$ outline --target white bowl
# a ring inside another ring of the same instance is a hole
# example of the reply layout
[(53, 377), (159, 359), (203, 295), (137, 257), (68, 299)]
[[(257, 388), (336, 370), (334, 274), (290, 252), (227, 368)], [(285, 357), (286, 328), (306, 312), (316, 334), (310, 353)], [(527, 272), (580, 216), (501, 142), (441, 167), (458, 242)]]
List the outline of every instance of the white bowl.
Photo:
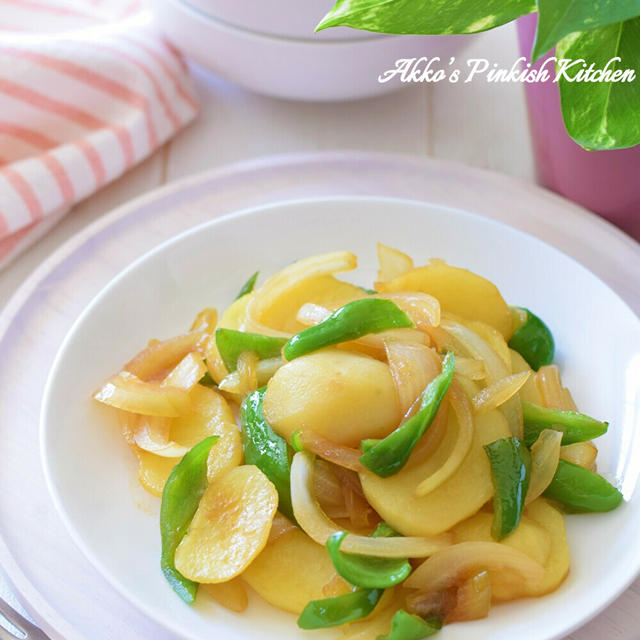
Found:
[(333, 0), (182, 0), (184, 4), (199, 10), (206, 15), (240, 28), (277, 36), (301, 39), (354, 39), (372, 37), (373, 33), (343, 27), (333, 28), (314, 33), (316, 26), (333, 5)]
[(388, 93), (405, 85), (397, 78), (385, 83), (378, 82), (379, 75), (395, 67), (396, 59), (440, 56), (445, 61), (465, 47), (470, 36), (383, 36), (376, 34), (349, 40), (311, 40), (278, 37), (239, 28), (213, 18), (178, 0), (154, 0), (154, 11), (158, 25), (169, 40), (189, 57), (216, 73), (248, 89), (275, 97), (298, 100), (319, 101), (350, 100)]
[(599, 440), (598, 470), (621, 487), (627, 502), (611, 513), (567, 516), (572, 562), (570, 575), (560, 589), (549, 596), (495, 606), (487, 619), (445, 627), (440, 640), (497, 640), (561, 638), (596, 614), (631, 582), (640, 567), (638, 476), (640, 472), (640, 397), (640, 321), (617, 295), (577, 262), (539, 240), (501, 224), (457, 210), (402, 200), (352, 198), (288, 202), (218, 219), (179, 236), (141, 258), (108, 285), (90, 305), (74, 325), (58, 353), (45, 390), (41, 420), (41, 445), (46, 477), (58, 509), (78, 545), (106, 578), (142, 611), (182, 639), (289, 640), (336, 637), (332, 632), (300, 632), (293, 616), (272, 608), (255, 596), (245, 614), (236, 615), (202, 598), (193, 609), (183, 604), (163, 578), (159, 566), (158, 500), (152, 501), (150, 509), (140, 509), (134, 459), (120, 435), (114, 412), (91, 401), (91, 393), (152, 337), (165, 338), (185, 330), (198, 310), (205, 306), (227, 307), (247, 275), (260, 268), (262, 279), (299, 257), (336, 249), (351, 249), (359, 255), (360, 267), (349, 278), (364, 286), (376, 277), (375, 240), (380, 240), (408, 252), (421, 262), (434, 255), (477, 271), (497, 283), (508, 302), (529, 306), (549, 324), (556, 339), (563, 378), (583, 411), (611, 421), (609, 433)]

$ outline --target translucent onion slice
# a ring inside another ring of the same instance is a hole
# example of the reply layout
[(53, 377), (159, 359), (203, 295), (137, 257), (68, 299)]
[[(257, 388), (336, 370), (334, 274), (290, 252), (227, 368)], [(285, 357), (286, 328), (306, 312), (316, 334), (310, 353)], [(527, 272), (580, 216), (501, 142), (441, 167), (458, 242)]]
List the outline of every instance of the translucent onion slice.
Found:
[(563, 387), (558, 367), (555, 365), (547, 365), (539, 368), (534, 377), (535, 383), (542, 401), (542, 405), (548, 408), (563, 410), (576, 411), (576, 406), (570, 393), (567, 389)]
[(567, 461), (590, 470), (595, 470), (596, 464), (596, 459), (598, 451), (595, 445), (591, 442), (582, 442), (569, 445), (562, 446), (560, 450), (560, 458)]
[(180, 445), (173, 441), (169, 441), (171, 419), (151, 416), (140, 416), (133, 433), (134, 442), (139, 448), (159, 456), (170, 458), (175, 458), (182, 457), (188, 452), (189, 448)]
[(458, 588), (456, 592), (456, 604), (446, 615), (444, 620), (445, 624), (450, 624), (456, 622), (468, 621), (480, 619), (487, 617), (490, 609), (492, 593), (490, 577), (487, 571), (482, 571), (463, 582)]
[(488, 571), (493, 579), (503, 573), (514, 575), (525, 583), (538, 583), (544, 578), (545, 568), (533, 560), (523, 552), (503, 544), (492, 542), (464, 542), (444, 548), (435, 553), (417, 568), (403, 584), (404, 587), (438, 591), (455, 585), (462, 577), (484, 570)]
[(417, 328), (425, 330), (431, 327), (435, 327), (440, 324), (441, 314), (440, 302), (434, 297), (428, 294), (419, 292), (398, 292), (396, 293), (387, 293), (377, 294), (375, 297), (387, 299), (391, 300), (407, 314), (413, 322)]
[(551, 482), (555, 474), (560, 456), (562, 436), (562, 432), (549, 429), (545, 429), (540, 434), (538, 438), (531, 448), (531, 471), (529, 488), (526, 497), (526, 505), (537, 498), (544, 492)]
[(498, 354), (510, 374), (511, 372), (511, 358), (508, 345), (503, 336), (497, 329), (485, 323), (478, 321), (473, 321), (467, 326), (485, 340), (490, 347)]
[[(441, 403), (441, 405), (432, 424), (425, 435), (419, 441), (412, 453), (407, 463), (406, 468), (422, 465), (440, 446), (447, 433), (448, 420), (450, 403), (447, 401)], [(404, 420), (408, 419), (413, 413), (409, 412), (405, 415)]]
[(214, 332), (207, 340), (204, 347), (204, 353), (208, 370), (214, 381), (218, 384), (229, 374), (218, 350)]
[(434, 351), (422, 344), (408, 343), (393, 341), (386, 341), (385, 348), (390, 370), (394, 383), (401, 412), (404, 416), (429, 383), (440, 373), (441, 367), (440, 359)]
[(314, 256), (297, 261), (270, 277), (254, 294), (247, 307), (246, 314), (246, 330), (250, 332), (262, 333), (268, 335), (282, 336), (289, 337), (287, 333), (265, 326), (262, 322), (263, 313), (279, 299), (287, 295), (288, 291), (303, 281), (314, 276), (327, 275), (348, 271), (357, 268), (357, 258), (353, 253), (346, 251), (339, 251)]
[(360, 462), (359, 459), (362, 454), (360, 450), (342, 445), (340, 445), (317, 434), (313, 430), (304, 429), (299, 432), (299, 436), (304, 448), (327, 461), (359, 473), (365, 469)]
[(414, 263), (411, 257), (398, 250), (378, 242), (377, 245), (377, 254), (380, 267), (377, 274), (378, 281), (385, 282), (393, 279), (401, 275), (414, 268)]
[(139, 353), (125, 365), (124, 370), (143, 380), (148, 380), (174, 367), (187, 354), (198, 349), (207, 334), (203, 331), (194, 331), (163, 341), (152, 341), (147, 348)]
[[(510, 371), (501, 359), (486, 341), (473, 331), (458, 322), (445, 317), (441, 323), (442, 328), (459, 341), (470, 356), (483, 361), (487, 374), (487, 383), (491, 384), (510, 375)], [(521, 438), (523, 433), (523, 421), (520, 397), (516, 394), (504, 403), (500, 408), (508, 423), (513, 435)]]
[(245, 397), (254, 391), (258, 389), (257, 368), (259, 361), (258, 355), (252, 351), (241, 353), (237, 361), (237, 370), (239, 382), (239, 389), (241, 397)]
[(200, 381), (207, 371), (207, 368), (200, 353), (191, 352), (184, 357), (165, 378), (160, 385), (164, 387), (169, 386), (189, 391)]
[(473, 437), (473, 421), (470, 403), (466, 395), (462, 390), (456, 380), (453, 380), (448, 393), (450, 402), (457, 419), (458, 431), (454, 446), (443, 465), (425, 479), (416, 487), (415, 492), (416, 497), (423, 497), (438, 487), (448, 479), (458, 468), (470, 450)]
[[(344, 496), (341, 482), (333, 471), (332, 465), (321, 459), (317, 459), (315, 464), (314, 483), (314, 493), (320, 505), (325, 511), (331, 507), (339, 507), (344, 509)], [(339, 517), (347, 517), (345, 515)]]
[(218, 319), (218, 311), (214, 308), (203, 308), (196, 316), (191, 326), (190, 331), (204, 331), (210, 334), (215, 330)]
[[(303, 451), (295, 454), (291, 465), (291, 491), (294, 514), (301, 528), (316, 542), (323, 545), (329, 537), (341, 529), (331, 521), (321, 509), (312, 492), (314, 469), (313, 455)], [(346, 552), (381, 557), (426, 557), (450, 544), (450, 536), (446, 535), (427, 537), (410, 537), (376, 538), (351, 534), (344, 540), (341, 549)]]
[(483, 380), (486, 376), (486, 372), (483, 361), (471, 358), (456, 357), (454, 368), (454, 371), (458, 374), (466, 377), (471, 380)]
[(294, 529), (297, 527), (279, 512), (277, 512), (272, 522), (267, 544), (272, 544), (285, 533)]
[(333, 597), (346, 594), (350, 592), (352, 588), (337, 572), (322, 588), (322, 593), (325, 598)]
[[(519, 393), (522, 402), (528, 402), (542, 406), (544, 406), (535, 381), (535, 375), (533, 372), (532, 374), (522, 387)], [(510, 353), (512, 366), (512, 372), (516, 373), (528, 371), (533, 371), (529, 365), (519, 353), (512, 349), (510, 349)]]
[(512, 374), (493, 383), (483, 389), (473, 397), (472, 402), (474, 411), (479, 414), (486, 413), (502, 405), (516, 394), (522, 387), (530, 377), (531, 371)]
[[(265, 385), (283, 364), (283, 361), (281, 357), (260, 360), (257, 364), (255, 369), (258, 388)], [(225, 376), (218, 385), (220, 390), (234, 394), (240, 394), (240, 376), (237, 370), (232, 373)]]
[(123, 371), (108, 380), (93, 396), (95, 400), (122, 410), (144, 415), (166, 417), (177, 417), (188, 412), (190, 405), (189, 396), (184, 390), (143, 381), (127, 371)]

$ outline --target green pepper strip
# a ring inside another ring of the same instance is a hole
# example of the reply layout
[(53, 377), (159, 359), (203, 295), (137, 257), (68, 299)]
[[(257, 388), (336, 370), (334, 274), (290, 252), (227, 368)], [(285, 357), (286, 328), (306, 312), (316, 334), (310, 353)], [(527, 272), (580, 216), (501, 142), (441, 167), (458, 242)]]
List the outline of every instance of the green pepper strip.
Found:
[(162, 548), (161, 553), (161, 566), (163, 574), (173, 589), (186, 603), (191, 604), (195, 601), (198, 584), (186, 578), (176, 570), (174, 563), (175, 551), (185, 534), (198, 507), (199, 502), (207, 486), (207, 459), (212, 446), (220, 436), (210, 436), (193, 447), (174, 468), (168, 478), (163, 491), (160, 515), (160, 527)]
[(509, 347), (520, 353), (530, 366), (537, 371), (541, 366), (550, 364), (553, 360), (555, 350), (555, 346), (553, 336), (551, 332), (544, 322), (537, 316), (527, 309), (521, 308), (527, 315), (527, 319), (521, 326), (516, 329), (508, 343)]
[(561, 459), (553, 479), (543, 495), (559, 502), (574, 512), (604, 512), (613, 510), (623, 501), (622, 493), (601, 476), (587, 469)]
[(438, 618), (432, 617), (424, 619), (416, 615), (412, 615), (401, 609), (394, 614), (392, 621), (390, 633), (386, 635), (379, 635), (376, 640), (420, 640), (436, 633), (442, 627), (442, 623)]
[[(358, 589), (350, 593), (326, 599), (309, 602), (298, 619), (298, 627), (305, 629), (325, 628), (338, 625), (365, 617), (374, 609), (384, 590), (380, 589)], [(370, 535), (374, 537), (394, 537), (400, 535), (391, 527), (382, 521)]]
[(512, 533), (518, 526), (524, 506), (530, 479), (531, 457), (529, 451), (518, 438), (502, 438), (484, 446), (491, 465), (492, 477), (494, 489), (494, 517), (492, 525), (492, 535), (496, 540), (501, 540)]
[(422, 436), (430, 426), (450, 385), (454, 370), (455, 356), (450, 351), (443, 360), (442, 371), (426, 388), (423, 393), (419, 411), (385, 438), (376, 442), (372, 446), (370, 441), (363, 442), (363, 447), (366, 451), (360, 458), (360, 462), (368, 469), (382, 477), (387, 477), (396, 473), (405, 465), (413, 449)]
[(364, 298), (350, 302), (331, 313), (324, 321), (317, 325), (306, 329), (291, 338), (287, 343), (284, 349), (284, 356), (289, 361), (313, 351), (332, 345), (347, 341), (356, 339), (368, 334), (377, 333), (395, 328), (408, 328), (414, 326), (409, 317), (392, 301), (379, 298)]
[(279, 495), (279, 511), (294, 523), (295, 522), (291, 500), (290, 479), (290, 469), (291, 453), (285, 439), (275, 433), (264, 417), (263, 410), (263, 404), (265, 389), (264, 387), (247, 396), (243, 402), (240, 409), (241, 425), (241, 432), (244, 448), (245, 464), (252, 464), (257, 466), (269, 479), (274, 484)]
[(216, 344), (219, 352), (226, 367), (229, 372), (234, 372), (237, 368), (237, 360), (242, 353), (252, 351), (256, 353), (259, 359), (271, 358), (280, 355), (282, 348), (288, 340), (286, 338), (276, 337), (238, 331), (230, 329), (220, 328), (216, 330)]
[(255, 273), (250, 276), (248, 280), (244, 283), (235, 299), (237, 300), (247, 294), (252, 292), (255, 286), (259, 273), (257, 270)]
[(337, 573), (353, 585), (365, 588), (384, 588), (391, 587), (404, 581), (410, 574), (412, 568), (407, 558), (383, 558), (340, 552), (340, 545), (349, 532), (339, 531), (330, 536), (326, 542), (326, 546)]
[(385, 591), (381, 589), (363, 589), (335, 597), (309, 602), (299, 617), (297, 623), (301, 629), (313, 629), (337, 626), (365, 617), (371, 613)]
[(524, 441), (527, 447), (531, 447), (545, 428), (563, 432), (562, 445), (566, 445), (590, 440), (598, 437), (606, 433), (608, 429), (608, 422), (602, 422), (584, 414), (570, 411), (564, 411), (545, 408), (528, 402), (522, 402), (524, 425)]

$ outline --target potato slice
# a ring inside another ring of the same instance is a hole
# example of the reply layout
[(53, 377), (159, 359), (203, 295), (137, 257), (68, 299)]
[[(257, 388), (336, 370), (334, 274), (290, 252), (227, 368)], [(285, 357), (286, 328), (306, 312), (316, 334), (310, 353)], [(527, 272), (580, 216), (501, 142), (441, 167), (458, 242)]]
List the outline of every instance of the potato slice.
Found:
[(220, 318), (217, 328), (224, 328), (236, 330), (241, 330), (245, 319), (247, 306), (255, 294), (252, 292), (237, 299), (226, 309)]
[(179, 444), (190, 448), (207, 437), (215, 434), (221, 437), (211, 450), (208, 462), (208, 476), (210, 482), (230, 469), (242, 463), (242, 446), (240, 434), (232, 412), (224, 398), (217, 392), (201, 385), (197, 385), (190, 393), (190, 399), (193, 410), (190, 414), (174, 420), (171, 427), (171, 439)]
[(148, 492), (157, 497), (161, 497), (166, 482), (172, 470), (179, 461), (179, 459), (159, 456), (144, 450), (134, 445), (131, 448), (138, 461), (138, 478), (140, 483)]
[(202, 498), (187, 532), (176, 550), (175, 565), (179, 572), (191, 580), (202, 583), (218, 583), (228, 581), (242, 573), (266, 545), (278, 502), (278, 495), (274, 486), (255, 465), (244, 465), (233, 469), (209, 485)]
[(203, 584), (201, 588), (217, 602), (229, 610), (240, 613), (245, 610), (248, 604), (248, 595), (244, 584), (241, 579), (238, 577), (224, 583), (208, 584)]
[(353, 300), (365, 297), (366, 293), (356, 286), (337, 279), (329, 275), (322, 275), (303, 280), (290, 288), (286, 295), (277, 300), (262, 313), (260, 320), (264, 325), (289, 333), (297, 333), (306, 327), (296, 319), (298, 310), (304, 303), (314, 303), (329, 309), (335, 309)]
[(485, 322), (501, 332), (505, 339), (510, 338), (512, 331), (512, 320), (509, 308), (496, 286), (488, 280), (468, 270), (448, 265), (442, 261), (433, 261), (428, 265), (411, 270), (387, 282), (376, 283), (377, 289), (381, 292), (410, 291), (419, 291), (433, 295), (440, 301), (442, 309), (467, 319)]
[(570, 565), (570, 555), (566, 532), (564, 515), (543, 498), (538, 498), (525, 508), (525, 516), (542, 526), (548, 533), (550, 537), (551, 545), (549, 557), (545, 565), (545, 574), (542, 581), (529, 590), (528, 595), (533, 596), (540, 596), (554, 591), (564, 580), (569, 573)]
[(469, 452), (454, 474), (430, 493), (420, 498), (413, 497), (415, 488), (425, 478), (425, 467), (419, 464), (409, 465), (393, 476), (383, 479), (368, 471), (360, 474), (365, 497), (385, 521), (405, 536), (427, 536), (442, 533), (478, 511), (493, 495), (490, 466), (483, 445), (511, 435), (505, 419), (498, 410), (474, 418), (474, 437)]
[(264, 400), (264, 415), (271, 426), (281, 435), (287, 438), (298, 428), (307, 429), (340, 445), (358, 446), (363, 438), (383, 438), (399, 424), (400, 414), (394, 383), (389, 368), (386, 364), (369, 357), (335, 349), (328, 349), (297, 358), (281, 367), (269, 382)]
[(298, 614), (302, 611), (309, 601), (326, 597), (323, 593), (323, 588), (335, 575), (333, 564), (324, 547), (315, 542), (300, 529), (294, 528), (283, 533), (272, 544), (268, 545), (243, 573), (243, 579), (269, 603), (283, 610)]

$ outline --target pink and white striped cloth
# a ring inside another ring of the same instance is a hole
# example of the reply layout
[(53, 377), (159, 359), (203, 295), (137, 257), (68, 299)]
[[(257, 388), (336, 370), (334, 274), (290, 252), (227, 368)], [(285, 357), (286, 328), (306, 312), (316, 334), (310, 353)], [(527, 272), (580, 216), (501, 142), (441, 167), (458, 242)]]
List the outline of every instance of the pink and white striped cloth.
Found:
[(154, 31), (150, 14), (143, 9), (139, 0), (0, 0), (0, 268), (37, 239), (79, 201), (114, 179), (149, 155), (197, 114), (197, 105), (182, 58)]

